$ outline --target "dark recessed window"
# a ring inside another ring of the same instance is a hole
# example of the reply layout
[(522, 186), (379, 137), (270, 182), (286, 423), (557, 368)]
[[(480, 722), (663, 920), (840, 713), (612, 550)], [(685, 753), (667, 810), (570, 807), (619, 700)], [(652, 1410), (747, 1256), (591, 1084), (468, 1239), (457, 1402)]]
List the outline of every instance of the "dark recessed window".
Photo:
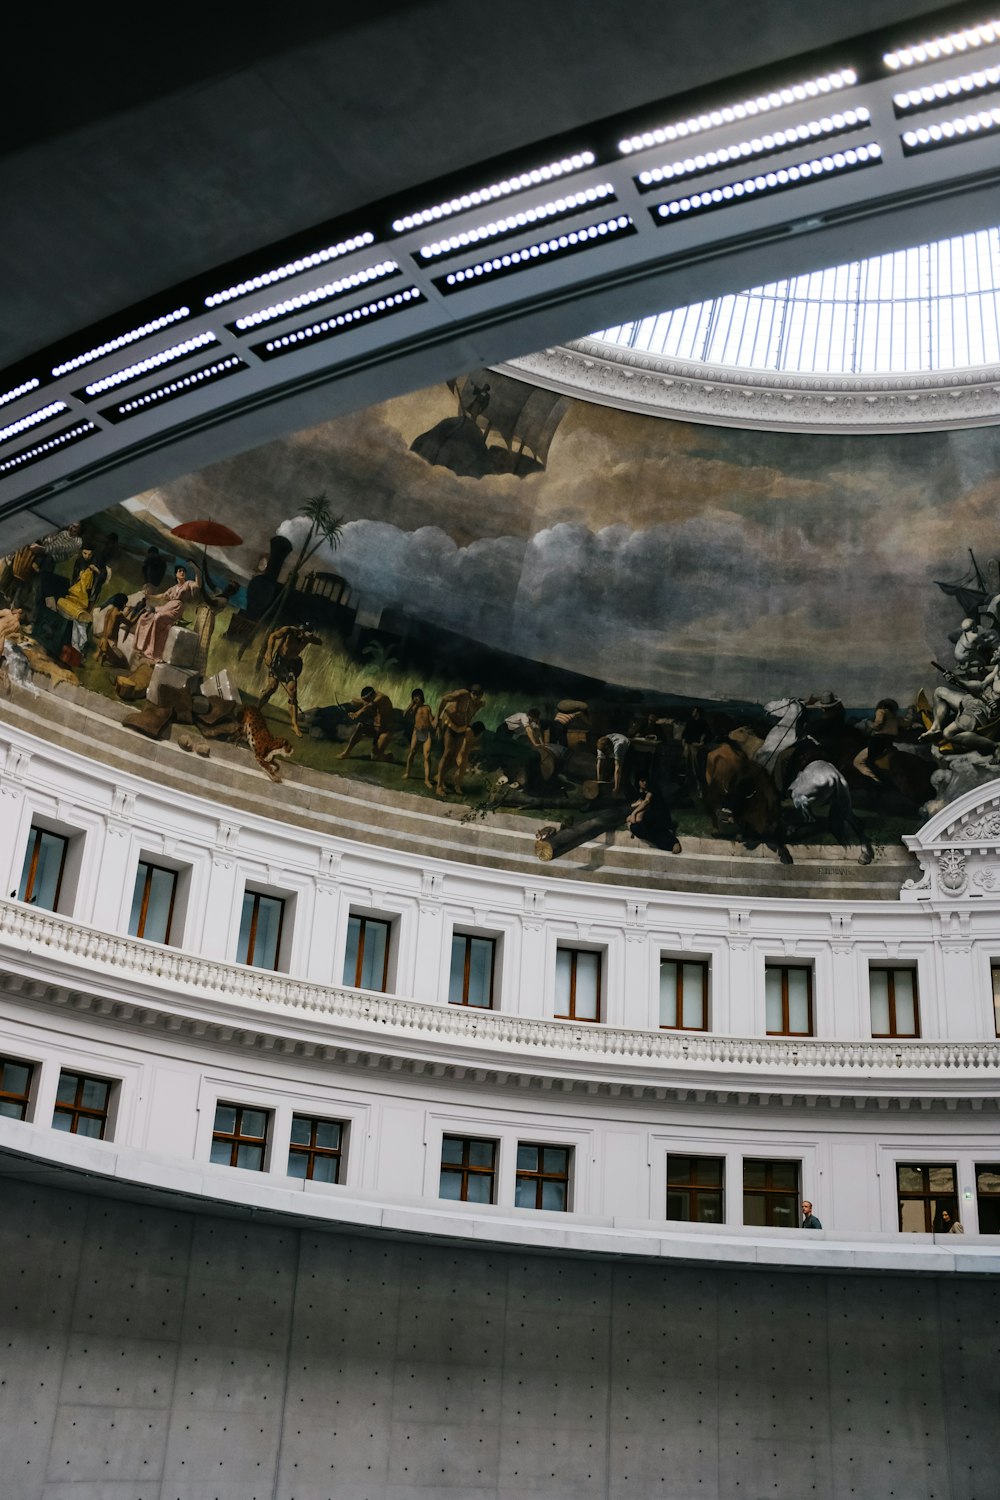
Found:
[(666, 1217), (669, 1221), (720, 1223), (724, 1222), (724, 1158), (671, 1155), (667, 1159), (667, 1200)]
[(941, 1213), (947, 1210), (953, 1222), (957, 1215), (956, 1169), (954, 1165), (896, 1164), (899, 1225), (900, 1232), (929, 1233), (942, 1231)]
[(33, 1065), (10, 1059), (0, 1058), (0, 1117), (26, 1120), (30, 1099), (30, 1091), (34, 1069)]
[(343, 1122), (293, 1115), (288, 1162), (288, 1175), (295, 1178), (331, 1183), (340, 1183), (345, 1127)]
[(558, 946), (556, 954), (556, 1017), (581, 1021), (599, 1021), (601, 1001), (601, 953)]
[(454, 933), (452, 940), (448, 1003), (491, 1009), (493, 1001), (493, 985), (496, 943), (494, 939), (459, 933)]
[(515, 1206), (524, 1208), (566, 1211), (568, 1206), (571, 1148), (519, 1143), (517, 1149), (515, 1195)]
[(445, 1135), (442, 1142), (440, 1181), (440, 1197), (448, 1200), (479, 1203), (492, 1203), (494, 1199), (496, 1162), (496, 1141), (454, 1137)]
[(667, 1029), (706, 1030), (708, 1023), (708, 963), (701, 961), (681, 961), (663, 958), (660, 963), (660, 1027)]
[(166, 944), (170, 942), (177, 885), (177, 872), (141, 860), (138, 865), (128, 928), (129, 934), (156, 943)]
[(799, 1222), (799, 1183), (800, 1165), (799, 1161), (745, 1159), (743, 1167), (744, 1224), (753, 1226), (796, 1227)]
[(1000, 1038), (1000, 964), (992, 964), (991, 971), (995, 1032)]
[(916, 973), (912, 968), (870, 967), (869, 975), (872, 1037), (915, 1038), (920, 1034), (917, 996)]
[(765, 976), (766, 1010), (766, 1030), (768, 1035), (809, 1036), (813, 1034), (812, 968), (807, 966), (792, 966), (767, 964)]
[(54, 1129), (103, 1140), (107, 1127), (112, 1084), (106, 1080), (92, 1078), (63, 1070), (60, 1075), (52, 1124)]
[(58, 908), (69, 841), (66, 837), (32, 825), (25, 854), (17, 899), (55, 912)]
[(989, 1234), (1000, 1234), (1000, 1161), (988, 1164), (976, 1164), (976, 1175), (978, 1218), (979, 1232)]
[(384, 993), (388, 986), (388, 971), (391, 925), (388, 920), (352, 914), (349, 918), (343, 977), (343, 984)]
[(236, 962), (267, 969), (277, 969), (280, 952), (285, 902), (279, 898), (248, 890), (244, 894)]
[(270, 1112), (250, 1107), (221, 1101), (216, 1108), (210, 1160), (214, 1163), (258, 1171), (264, 1170)]

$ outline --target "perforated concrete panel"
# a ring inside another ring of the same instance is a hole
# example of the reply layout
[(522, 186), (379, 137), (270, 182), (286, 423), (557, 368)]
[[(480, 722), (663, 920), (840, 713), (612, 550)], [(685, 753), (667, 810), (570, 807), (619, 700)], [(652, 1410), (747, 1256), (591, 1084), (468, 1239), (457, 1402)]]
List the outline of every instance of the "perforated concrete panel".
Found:
[(0, 1494), (3, 1500), (445, 1500), (555, 1500), (578, 1496), (638, 1500), (996, 1500), (1000, 1397), (1000, 1287), (982, 1279), (858, 1277), (666, 1267), (365, 1239), (143, 1207), (7, 1183), (0, 1222)]

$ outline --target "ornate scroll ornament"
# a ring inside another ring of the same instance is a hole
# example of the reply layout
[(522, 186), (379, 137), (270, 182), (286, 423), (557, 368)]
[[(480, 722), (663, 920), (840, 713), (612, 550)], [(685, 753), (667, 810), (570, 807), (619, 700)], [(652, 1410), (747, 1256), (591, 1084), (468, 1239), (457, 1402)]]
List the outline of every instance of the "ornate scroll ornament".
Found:
[(968, 884), (968, 874), (966, 868), (966, 856), (964, 852), (956, 849), (947, 849), (939, 856), (938, 867), (938, 880), (941, 890), (949, 896), (958, 897), (964, 892)]
[(954, 839), (972, 842), (980, 842), (1000, 840), (1000, 810), (993, 810), (985, 813), (980, 818), (958, 826), (951, 831)]

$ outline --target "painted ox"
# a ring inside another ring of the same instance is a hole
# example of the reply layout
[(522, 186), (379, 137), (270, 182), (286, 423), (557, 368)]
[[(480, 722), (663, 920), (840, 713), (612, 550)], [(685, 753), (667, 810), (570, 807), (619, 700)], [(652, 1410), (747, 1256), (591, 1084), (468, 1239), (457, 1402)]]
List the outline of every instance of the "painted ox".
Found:
[(716, 832), (723, 833), (720, 816), (724, 810), (730, 815), (743, 842), (750, 850), (763, 843), (777, 854), (783, 864), (794, 862), (784, 842), (781, 821), (781, 799), (772, 779), (763, 766), (748, 757), (736, 743), (727, 740), (707, 752), (705, 772), (705, 805), (711, 816)]
[(790, 786), (789, 793), (793, 806), (804, 824), (809, 825), (825, 821), (840, 843), (846, 846), (852, 833), (861, 847), (859, 864), (868, 865), (874, 860), (874, 850), (853, 810), (850, 793), (845, 777), (829, 762), (818, 760), (810, 763), (795, 777)]

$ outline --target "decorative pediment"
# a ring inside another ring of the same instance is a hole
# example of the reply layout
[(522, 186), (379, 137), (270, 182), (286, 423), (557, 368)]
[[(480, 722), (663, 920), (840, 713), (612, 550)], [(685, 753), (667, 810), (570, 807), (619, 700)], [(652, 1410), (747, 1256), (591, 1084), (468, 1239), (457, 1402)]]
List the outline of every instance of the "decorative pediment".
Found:
[(904, 842), (920, 863), (923, 877), (918, 881), (907, 881), (901, 892), (901, 900), (951, 901), (961, 898), (1000, 897), (1000, 780), (994, 780), (970, 790), (940, 810), (914, 835), (904, 837)]

